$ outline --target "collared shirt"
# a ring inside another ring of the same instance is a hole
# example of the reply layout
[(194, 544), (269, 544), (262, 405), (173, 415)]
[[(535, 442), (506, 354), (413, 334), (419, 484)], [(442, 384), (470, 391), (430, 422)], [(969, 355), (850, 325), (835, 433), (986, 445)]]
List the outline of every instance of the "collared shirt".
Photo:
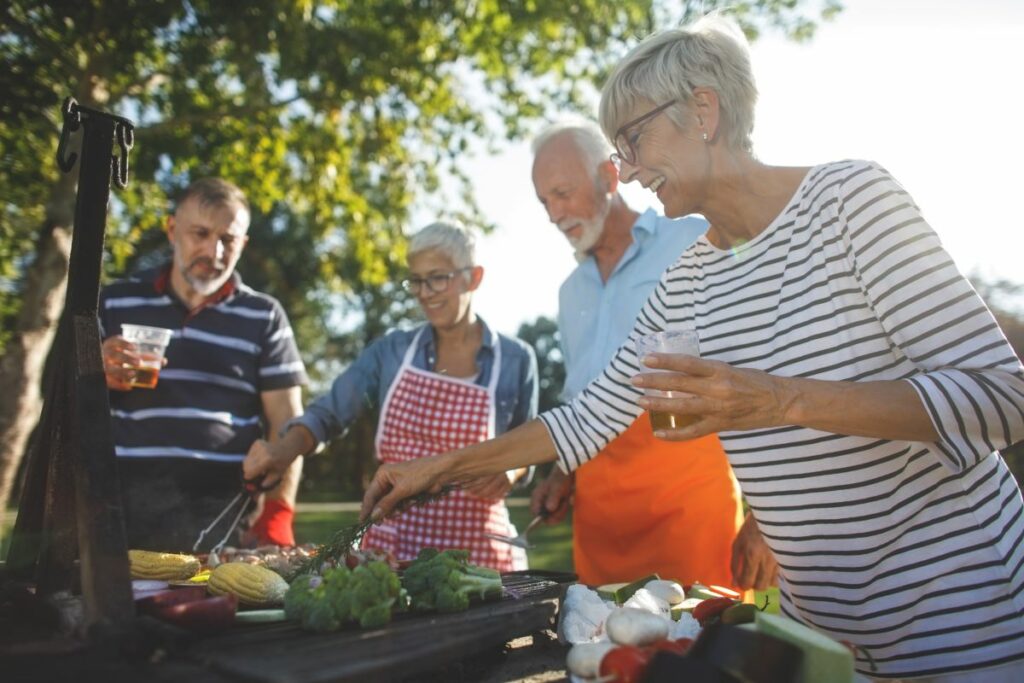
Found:
[(189, 310), (168, 285), (168, 266), (105, 286), (100, 296), (99, 315), (104, 337), (120, 334), (122, 323), (149, 325), (171, 329), (173, 334), (165, 354), (167, 361), (155, 388), (110, 392), (113, 432), (117, 456), (124, 458), (182, 458), (218, 462), (241, 463), (253, 441), (263, 435), (261, 393), (304, 384), (307, 380), (287, 316), (278, 301), (243, 284), (237, 273), (199, 308)]
[(603, 282), (595, 259), (591, 256), (584, 259), (562, 284), (559, 293), (558, 326), (566, 369), (563, 399), (571, 399), (603, 370), (633, 328), (637, 314), (655, 288), (663, 272), (692, 244), (707, 231), (707, 223), (702, 219), (691, 217), (672, 219), (658, 216), (653, 209), (647, 209), (636, 221), (631, 231), (633, 240), (609, 277), (607, 282)]
[[(420, 327), (412, 330), (395, 330), (371, 343), (345, 371), (335, 379), (330, 390), (307, 407), (304, 415), (293, 420), (289, 424), (303, 424), (319, 442), (325, 442), (338, 435), (367, 408), (379, 410), (408, 350)], [(536, 416), (538, 399), (537, 370), (536, 359), (532, 348), (520, 340), (492, 332), (483, 320), (478, 318), (483, 328), (483, 340), (476, 357), (478, 375), (473, 379), (476, 385), (485, 387), (489, 384), (493, 368), (495, 343), (501, 343), (501, 367), (496, 389), (496, 403), (495, 430), (500, 434)], [(412, 361), (414, 368), (432, 371), (436, 364), (437, 344), (433, 328), (428, 326), (427, 332), (421, 336)]]

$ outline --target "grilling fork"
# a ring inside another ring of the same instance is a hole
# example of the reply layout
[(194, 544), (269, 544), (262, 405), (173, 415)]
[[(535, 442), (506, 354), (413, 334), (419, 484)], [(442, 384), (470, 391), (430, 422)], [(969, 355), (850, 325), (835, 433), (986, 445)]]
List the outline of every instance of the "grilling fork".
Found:
[(486, 532), (483, 535), (488, 538), (494, 540), (525, 549), (529, 549), (533, 547), (527, 540), (527, 534), (542, 522), (548, 515), (548, 509), (542, 508), (540, 513), (532, 519), (525, 529), (518, 535), (514, 537), (505, 536)]

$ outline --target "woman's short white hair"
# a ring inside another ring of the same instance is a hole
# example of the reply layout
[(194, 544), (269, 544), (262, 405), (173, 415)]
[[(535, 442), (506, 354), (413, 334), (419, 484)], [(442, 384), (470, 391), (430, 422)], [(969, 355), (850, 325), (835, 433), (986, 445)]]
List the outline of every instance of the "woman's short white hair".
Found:
[(757, 91), (751, 67), (748, 43), (736, 23), (719, 14), (710, 14), (688, 27), (667, 30), (652, 34), (630, 52), (615, 68), (602, 90), (599, 112), (600, 125), (609, 139), (613, 139), (618, 130), (636, 110), (637, 102), (659, 105), (677, 99), (684, 105), (681, 113), (677, 107), (671, 107), (665, 112), (681, 130), (687, 126), (686, 116), (695, 87), (706, 87), (716, 91), (719, 101), (720, 119), (724, 125), (720, 133), (728, 146), (750, 151)]
[(598, 167), (604, 162), (609, 161), (610, 156), (614, 149), (610, 144), (600, 128), (595, 122), (581, 118), (577, 119), (568, 119), (556, 122), (543, 129), (534, 139), (532, 143), (532, 152), (535, 157), (543, 147), (555, 138), (563, 134), (570, 134), (581, 155), (582, 159), (592, 180), (598, 180)]
[(413, 235), (410, 240), (408, 253), (409, 257), (433, 249), (439, 250), (451, 259), (456, 268), (466, 268), (475, 266), (475, 237), (471, 230), (459, 224), (443, 222), (435, 222), (425, 227)]

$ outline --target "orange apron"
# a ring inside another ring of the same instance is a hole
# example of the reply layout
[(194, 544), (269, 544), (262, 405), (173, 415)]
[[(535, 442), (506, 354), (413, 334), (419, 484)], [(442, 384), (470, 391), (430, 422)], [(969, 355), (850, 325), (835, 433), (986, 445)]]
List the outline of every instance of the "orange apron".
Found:
[(734, 588), (730, 566), (732, 543), (743, 521), (741, 494), (718, 438), (715, 434), (686, 442), (669, 442), (654, 438), (647, 412), (595, 457), (575, 471), (574, 522), (574, 565), (581, 582), (594, 585), (635, 580), (651, 573), (686, 584), (698, 582)]

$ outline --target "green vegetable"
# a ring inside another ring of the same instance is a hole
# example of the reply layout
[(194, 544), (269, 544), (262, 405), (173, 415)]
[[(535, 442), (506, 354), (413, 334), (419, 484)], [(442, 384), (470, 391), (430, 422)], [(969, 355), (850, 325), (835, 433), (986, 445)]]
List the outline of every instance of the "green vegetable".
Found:
[(237, 612), (234, 619), (235, 623), (255, 624), (256, 623), (275, 623), (283, 621), (287, 618), (283, 609), (267, 609), (265, 610), (250, 610)]
[(289, 619), (300, 621), (304, 629), (321, 632), (337, 630), (349, 622), (358, 622), (362, 628), (376, 628), (389, 623), (393, 612), (405, 610), (408, 600), (397, 576), (385, 562), (372, 562), (352, 570), (342, 567), (326, 570), (322, 577), (304, 575), (299, 577), (291, 586), (285, 596), (285, 612)]
[(612, 601), (621, 606), (641, 588), (645, 587), (648, 582), (660, 580), (659, 574), (651, 574), (644, 577), (628, 583), (620, 583), (608, 584), (598, 587), (597, 591), (599, 596), (603, 599)]
[(321, 576), (307, 575), (301, 575), (293, 580), (284, 597), (284, 608), (286, 617), (291, 620), (301, 621), (312, 604), (312, 591), (322, 580)]
[(302, 627), (307, 630), (318, 632), (329, 632), (338, 630), (341, 626), (343, 621), (339, 619), (334, 606), (328, 599), (317, 599), (312, 602), (309, 608), (305, 613), (302, 620)]
[(347, 601), (344, 605), (349, 611), (350, 619), (359, 621), (361, 628), (377, 628), (390, 622), (392, 611), (404, 611), (408, 602), (408, 598), (397, 575), (385, 562), (375, 561), (357, 567), (352, 570), (347, 592)]
[(494, 599), (500, 597), (502, 589), (501, 577), (498, 571), (473, 565), (468, 562), (469, 552), (464, 550), (447, 550), (440, 552), (433, 548), (424, 548), (403, 574), (403, 583), (410, 597), (412, 609), (420, 611), (457, 612), (467, 610), (471, 598)]
[(757, 614), (759, 610), (756, 605), (748, 603), (743, 603), (729, 607), (723, 611), (720, 618), (722, 623), (732, 625), (754, 622)]
[[(311, 556), (296, 570), (294, 574), (315, 573), (320, 573), (324, 564), (330, 561), (340, 566), (345, 564), (345, 558), (358, 544), (373, 523), (373, 519), (369, 517), (363, 521), (344, 527), (336, 532), (328, 543), (319, 545)], [(421, 506), (441, 499), (457, 488), (448, 484), (436, 493), (423, 492), (404, 501), (400, 505), (400, 509), (404, 510), (414, 506)]]
[(756, 631), (791, 643), (804, 651), (799, 673), (795, 680), (799, 683), (813, 683), (817, 681), (826, 681), (838, 683), (848, 683), (854, 681), (854, 670), (853, 655), (848, 648), (823, 634), (784, 616), (757, 612), (756, 617)]

